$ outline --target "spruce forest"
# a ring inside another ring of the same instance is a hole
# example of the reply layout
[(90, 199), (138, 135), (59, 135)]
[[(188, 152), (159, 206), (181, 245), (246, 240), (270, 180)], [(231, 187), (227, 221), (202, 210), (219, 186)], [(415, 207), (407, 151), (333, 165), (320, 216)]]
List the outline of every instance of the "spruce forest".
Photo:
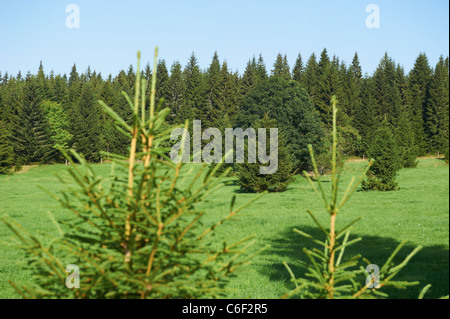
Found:
[[(331, 56), (325, 48), (318, 57), (314, 53), (306, 60), (299, 54), (293, 66), (288, 65), (286, 55), (279, 54), (275, 62), (267, 66), (262, 56), (250, 58), (243, 74), (236, 73), (215, 53), (207, 70), (201, 70), (193, 53), (184, 66), (179, 62), (175, 62), (169, 67), (163, 59), (158, 62), (158, 74), (156, 86), (156, 101), (162, 100), (161, 106), (170, 108), (167, 124), (181, 124), (188, 120), (200, 119), (203, 126), (221, 128), (234, 127), (239, 114), (246, 111), (245, 97), (256, 86), (269, 78), (278, 78), (299, 83), (306, 91), (326, 132), (331, 128), (330, 96), (336, 95), (341, 109), (337, 122), (338, 128), (345, 140), (343, 152), (346, 156), (367, 157), (367, 152), (377, 128), (385, 124), (393, 135), (402, 154), (405, 167), (413, 165), (417, 157), (428, 154), (448, 154), (449, 110), (449, 58), (441, 56), (437, 65), (431, 67), (425, 54), (419, 54), (412, 70), (408, 73), (386, 53), (373, 75), (364, 74), (356, 52), (351, 63), (347, 64), (335, 56)], [(116, 75), (103, 75), (89, 68), (83, 72), (74, 65), (68, 75), (46, 72), (41, 62), (35, 74), (30, 73), (13, 75), (6, 73), (0, 76), (0, 128), (0, 169), (6, 174), (10, 168), (33, 164), (62, 163), (64, 159), (56, 147), (73, 148), (83, 154), (89, 162), (100, 162), (103, 152), (126, 155), (127, 151), (127, 140), (118, 135), (112, 127), (111, 122), (101, 111), (97, 101), (102, 100), (129, 122), (132, 115), (120, 92), (124, 91), (131, 95), (134, 90), (135, 69), (131, 65)], [(148, 63), (141, 72), (145, 79), (150, 80), (152, 71)], [(325, 133), (322, 137), (322, 147), (326, 139)]]

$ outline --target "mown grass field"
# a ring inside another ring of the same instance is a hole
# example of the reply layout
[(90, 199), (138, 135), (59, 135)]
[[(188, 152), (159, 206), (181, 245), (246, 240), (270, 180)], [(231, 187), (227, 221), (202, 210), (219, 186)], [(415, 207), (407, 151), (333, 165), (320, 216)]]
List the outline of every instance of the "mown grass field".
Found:
[[(403, 169), (398, 179), (401, 189), (395, 192), (356, 192), (338, 216), (338, 225), (342, 226), (358, 217), (363, 217), (354, 227), (353, 236), (361, 236), (364, 240), (347, 251), (349, 255), (360, 253), (373, 263), (381, 266), (392, 251), (401, 241), (409, 241), (399, 257), (405, 257), (416, 245), (422, 245), (423, 249), (413, 259), (397, 279), (421, 282), (420, 286), (406, 290), (389, 292), (392, 298), (417, 298), (422, 287), (429, 283), (433, 285), (426, 297), (434, 298), (449, 294), (449, 169), (441, 159), (421, 159), (417, 169)], [(286, 192), (265, 195), (242, 212), (239, 216), (220, 227), (214, 239), (219, 242), (230, 242), (255, 233), (257, 241), (249, 253), (270, 244), (269, 249), (254, 258), (253, 262), (230, 280), (228, 287), (230, 291), (228, 298), (278, 298), (290, 288), (289, 276), (281, 262), (286, 261), (298, 276), (304, 271), (296, 265), (296, 260), (305, 258), (301, 249), (311, 244), (292, 231), (296, 227), (307, 233), (321, 235), (306, 213), (307, 209), (312, 211), (323, 224), (327, 224), (327, 216), (320, 201), (304, 178), (298, 177)], [(0, 176), (0, 216), (7, 214), (14, 218), (27, 229), (35, 233), (51, 233), (56, 232), (47, 215), (50, 210), (58, 220), (66, 219), (71, 213), (62, 209), (48, 194), (38, 188), (39, 184), (54, 194), (66, 187), (55, 177), (55, 173), (67, 177), (65, 165), (34, 167), (25, 172), (9, 176)], [(19, 250), (0, 243), (0, 298), (19, 298), (7, 280), (20, 281), (30, 280), (30, 274), (25, 267), (23, 254)], [(256, 195), (241, 193), (234, 177), (224, 180), (222, 188), (202, 204), (206, 212), (205, 226), (215, 222), (228, 213), (229, 204), (233, 195), (237, 195), (237, 204), (242, 204)], [(342, 188), (363, 169), (365, 162), (347, 163), (342, 179)], [(4, 224), (0, 222), (0, 242), (8, 241), (12, 235)], [(111, 165), (94, 165), (99, 174), (108, 174)]]

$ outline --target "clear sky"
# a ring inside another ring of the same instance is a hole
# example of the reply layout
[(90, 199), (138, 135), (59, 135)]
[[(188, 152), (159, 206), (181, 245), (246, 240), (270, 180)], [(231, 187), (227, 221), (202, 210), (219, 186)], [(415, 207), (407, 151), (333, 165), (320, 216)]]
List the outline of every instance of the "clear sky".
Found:
[[(364, 73), (372, 74), (385, 51), (409, 71), (420, 51), (426, 53), (433, 67), (440, 55), (449, 56), (449, 2), (445, 0), (412, 1), (398, 0), (308, 0), (202, 0), (163, 0), (140, 1), (136, 0), (93, 0), (49, 1), (0, 0), (0, 71), (15, 74), (19, 71), (36, 73), (41, 59), (47, 74), (52, 69), (57, 73), (69, 73), (74, 61), (79, 71), (85, 71), (88, 65), (105, 75), (111, 73), (115, 75), (118, 71), (136, 63), (136, 51), (141, 49), (144, 63), (152, 59), (154, 46), (159, 45), (161, 57), (170, 65), (177, 59), (184, 66), (190, 54), (194, 51), (202, 68), (207, 68), (216, 49), (221, 60), (227, 59), (229, 67), (242, 73), (249, 58), (262, 52), (268, 70), (271, 70), (276, 56), (280, 52), (287, 55), (291, 68), (300, 52), (305, 63), (313, 51), (318, 55), (326, 47), (330, 55), (335, 54), (347, 63), (351, 62), (354, 52), (358, 52)], [(70, 28), (65, 25), (68, 14), (65, 8), (72, 3), (80, 8), (80, 28)], [(380, 28), (367, 28), (366, 19), (370, 13), (366, 13), (366, 7), (370, 4), (377, 4), (380, 10)]]

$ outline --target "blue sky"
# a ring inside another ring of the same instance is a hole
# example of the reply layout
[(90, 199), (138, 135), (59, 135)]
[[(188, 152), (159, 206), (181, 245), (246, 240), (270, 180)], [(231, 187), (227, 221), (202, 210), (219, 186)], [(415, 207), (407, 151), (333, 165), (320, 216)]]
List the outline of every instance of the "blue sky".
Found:
[[(111, 73), (115, 75), (118, 71), (136, 63), (136, 51), (141, 49), (144, 63), (152, 59), (154, 46), (159, 45), (160, 55), (169, 65), (177, 59), (184, 66), (190, 54), (194, 51), (202, 68), (207, 68), (216, 49), (221, 60), (227, 59), (229, 67), (242, 73), (249, 58), (262, 52), (268, 71), (272, 68), (276, 56), (279, 52), (286, 54), (292, 68), (299, 51), (305, 62), (314, 51), (318, 56), (325, 46), (330, 55), (335, 54), (347, 63), (351, 62), (354, 52), (358, 52), (363, 71), (372, 74), (385, 51), (409, 71), (420, 51), (426, 53), (433, 67), (440, 55), (449, 56), (449, 2), (445, 0), (413, 1), (357, 0), (301, 0), (289, 1), (241, 0), (177, 1), (99, 0), (43, 1), (3, 0), (0, 4), (0, 71), (15, 74), (19, 71), (36, 73), (42, 59), (46, 73), (53, 69), (57, 73), (69, 73), (74, 61), (79, 71), (85, 71), (88, 65), (105, 75)], [(78, 5), (80, 12), (80, 29), (70, 29), (66, 27), (66, 6), (72, 3)], [(380, 9), (380, 28), (367, 29), (365, 21), (368, 15), (365, 10), (368, 4), (377, 4)]]

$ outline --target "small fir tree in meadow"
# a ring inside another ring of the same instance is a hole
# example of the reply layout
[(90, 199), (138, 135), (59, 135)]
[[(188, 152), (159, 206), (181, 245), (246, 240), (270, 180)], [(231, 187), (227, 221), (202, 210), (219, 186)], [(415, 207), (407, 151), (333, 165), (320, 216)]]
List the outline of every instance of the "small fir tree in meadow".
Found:
[(371, 144), (368, 151), (369, 157), (373, 159), (374, 163), (369, 171), (367, 180), (362, 182), (362, 188), (365, 190), (369, 190), (390, 191), (398, 189), (398, 185), (396, 179), (398, 172), (402, 167), (403, 162), (397, 142), (389, 126), (385, 122), (375, 133)]
[[(261, 163), (257, 159), (256, 163), (251, 163), (237, 164), (237, 176), (239, 179), (239, 184), (242, 190), (252, 192), (258, 192), (258, 193), (266, 191), (273, 192), (278, 192), (285, 191), (290, 183), (293, 181), (294, 168), (293, 161), (293, 156), (286, 144), (286, 138), (279, 130), (278, 137), (278, 167), (276, 172), (272, 174), (260, 174), (260, 167), (269, 165)], [(262, 119), (257, 121), (254, 126), (256, 133), (259, 128), (266, 128), (266, 154), (270, 152), (270, 147), (269, 142), (274, 143), (270, 139), (270, 128), (278, 128), (276, 120), (270, 119), (267, 114)], [(257, 148), (261, 146), (258, 142)], [(246, 149), (246, 153), (248, 153), (248, 146)]]

